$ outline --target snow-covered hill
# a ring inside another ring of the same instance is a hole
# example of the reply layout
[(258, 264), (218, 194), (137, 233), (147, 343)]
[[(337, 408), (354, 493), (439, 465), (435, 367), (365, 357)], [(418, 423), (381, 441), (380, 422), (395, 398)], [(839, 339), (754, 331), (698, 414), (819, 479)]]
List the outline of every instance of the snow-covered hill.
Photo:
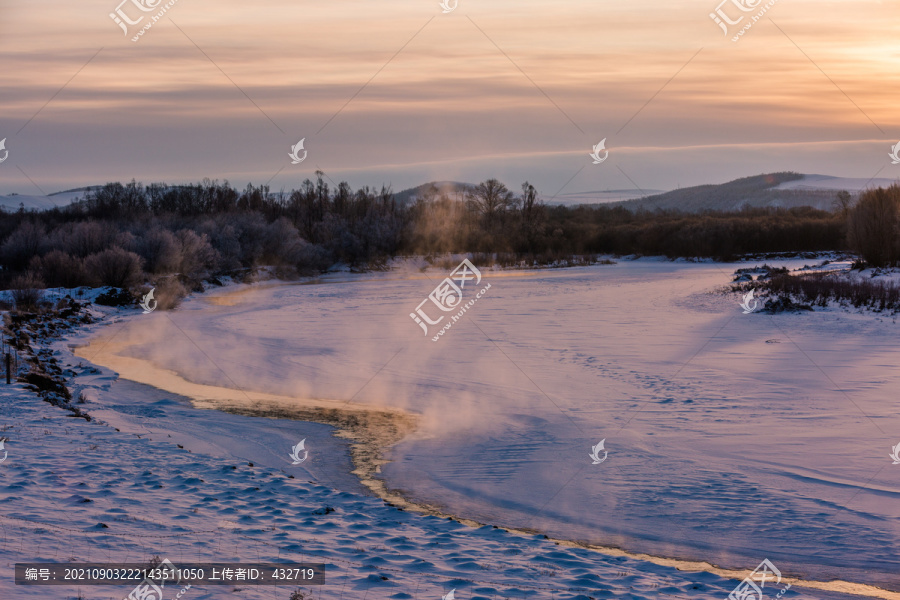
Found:
[(8, 211), (14, 211), (22, 207), (27, 210), (45, 210), (69, 205), (74, 201), (83, 198), (85, 192), (92, 188), (81, 188), (76, 190), (70, 190), (47, 195), (30, 195), (22, 194), (0, 195), (0, 207)]
[(739, 210), (746, 207), (767, 207), (788, 208), (809, 206), (822, 210), (833, 210), (836, 193), (844, 189), (854, 195), (867, 188), (890, 185), (898, 181), (884, 178), (869, 179), (833, 177), (821, 175), (807, 175), (786, 172), (766, 174), (742, 178), (722, 184), (694, 186), (617, 203), (631, 210), (677, 210), (687, 212), (696, 212), (709, 210), (726, 211)]

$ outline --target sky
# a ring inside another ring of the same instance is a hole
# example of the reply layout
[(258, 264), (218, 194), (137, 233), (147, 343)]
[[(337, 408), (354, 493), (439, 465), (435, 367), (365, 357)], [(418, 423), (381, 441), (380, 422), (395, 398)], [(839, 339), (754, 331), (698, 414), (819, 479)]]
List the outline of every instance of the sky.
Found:
[[(619, 2), (571, 0), (447, 0), (447, 13), (438, 0), (329, 1), (119, 0), (0, 0), (0, 139), (6, 139), (0, 161), (0, 193), (38, 194), (115, 181), (186, 183), (206, 178), (292, 189), (321, 169), (335, 182), (403, 189), (429, 181), (480, 181), (494, 176), (516, 191), (527, 179), (546, 197), (606, 189), (665, 190), (784, 170), (849, 177), (900, 178), (888, 154), (900, 138), (900, 38), (897, 34), (900, 0), (688, 0)], [(302, 138), (306, 159), (294, 165), (288, 153)], [(125, 31), (109, 16), (117, 12), (135, 23)], [(709, 16), (717, 12), (734, 23), (725, 31)], [(589, 154), (602, 139), (605, 143), (597, 165)], [(136, 33), (162, 11), (166, 11), (134, 42)]]

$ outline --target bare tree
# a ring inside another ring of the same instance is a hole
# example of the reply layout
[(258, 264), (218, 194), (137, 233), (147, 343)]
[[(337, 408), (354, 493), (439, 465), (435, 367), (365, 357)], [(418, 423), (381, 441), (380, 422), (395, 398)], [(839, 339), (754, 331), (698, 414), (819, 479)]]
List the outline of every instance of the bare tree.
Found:
[(544, 206), (538, 197), (537, 190), (527, 181), (522, 184), (522, 191), (520, 212), (522, 221), (522, 234), (524, 238), (525, 250), (529, 252), (534, 251), (537, 238), (542, 232), (544, 216)]
[(507, 187), (496, 179), (492, 178), (477, 185), (474, 191), (467, 197), (467, 203), (470, 209), (481, 217), (486, 228), (493, 229), (508, 210), (514, 206), (514, 197)]
[(833, 203), (834, 210), (846, 218), (853, 204), (851, 195), (846, 189), (838, 192)]
[(855, 207), (849, 212), (848, 227), (848, 240), (852, 248), (868, 263), (875, 267), (880, 267), (897, 264), (900, 260), (900, 186), (895, 184), (886, 189), (882, 188), (868, 190), (862, 194)]

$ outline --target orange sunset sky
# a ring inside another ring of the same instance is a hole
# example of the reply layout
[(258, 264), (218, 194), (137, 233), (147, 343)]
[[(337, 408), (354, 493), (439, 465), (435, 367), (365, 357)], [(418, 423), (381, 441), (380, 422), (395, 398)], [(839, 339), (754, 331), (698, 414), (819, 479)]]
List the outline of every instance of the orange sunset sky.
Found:
[[(662, 190), (781, 170), (852, 177), (900, 177), (900, 165), (892, 165), (887, 153), (900, 137), (900, 1), (779, 0), (735, 43), (730, 37), (766, 4), (728, 0), (720, 9), (732, 19), (745, 18), (726, 33), (710, 18), (719, 1), (458, 0), (455, 10), (444, 14), (438, 1), (179, 0), (135, 43), (130, 37), (166, 4), (141, 12), (138, 0), (0, 1), (0, 134), (10, 155), (0, 166), (0, 194), (49, 192), (118, 180), (179, 183), (218, 177), (240, 187), (251, 181), (289, 190), (318, 169), (355, 186), (391, 184), (395, 191), (432, 180), (477, 181), (496, 176), (515, 190), (527, 178), (548, 198), (560, 193), (633, 188)], [(125, 34), (109, 15), (118, 8), (132, 19), (145, 17)], [(610, 158), (595, 166), (587, 153), (604, 137)], [(303, 137), (308, 159), (293, 166), (287, 152)]]

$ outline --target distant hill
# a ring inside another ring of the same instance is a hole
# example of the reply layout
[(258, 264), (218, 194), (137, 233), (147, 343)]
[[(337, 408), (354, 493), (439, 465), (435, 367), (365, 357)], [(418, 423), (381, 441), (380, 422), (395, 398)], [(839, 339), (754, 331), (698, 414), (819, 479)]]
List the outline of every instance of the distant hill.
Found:
[(67, 190), (47, 195), (30, 195), (20, 194), (0, 195), (0, 208), (12, 213), (22, 207), (28, 210), (45, 210), (68, 205), (74, 201), (83, 198), (86, 192), (95, 189), (100, 186), (86, 187)]
[[(855, 197), (865, 188), (884, 187), (900, 182), (885, 178), (871, 179), (838, 177), (815, 174), (802, 174), (794, 172), (779, 172), (741, 178), (722, 184), (708, 184), (667, 191), (647, 190), (650, 194), (637, 199), (637, 190), (609, 190), (565, 193), (557, 196), (551, 204), (576, 205), (581, 204), (625, 207), (629, 210), (677, 210), (687, 212), (698, 212), (707, 210), (730, 211), (748, 207), (778, 207), (787, 208), (808, 206), (822, 210), (832, 210), (837, 191), (845, 190)], [(473, 191), (475, 184), (448, 181), (431, 182), (396, 193), (395, 197), (401, 204), (412, 204), (419, 198), (442, 195), (461, 200), (465, 193)]]
[(642, 210), (678, 210), (686, 212), (696, 212), (706, 210), (738, 210), (744, 207), (776, 206), (781, 207), (804, 206), (815, 206), (821, 208), (829, 208), (836, 192), (824, 192), (820, 190), (775, 190), (780, 184), (804, 179), (802, 174), (790, 172), (782, 172), (741, 178), (724, 184), (711, 184), (682, 188), (644, 198), (615, 203), (633, 211)]
[(707, 210), (719, 210), (723, 211), (738, 210), (745, 207), (777, 207), (788, 208), (806, 206), (831, 211), (837, 191), (845, 190), (856, 196), (865, 187), (885, 186), (896, 182), (886, 179), (871, 180), (833, 177), (820, 175), (807, 175), (791, 172), (780, 172), (742, 178), (720, 185), (703, 185), (679, 189), (642, 198), (615, 203), (610, 205), (621, 206), (633, 211), (642, 210), (678, 210), (686, 212), (697, 212)]
[(417, 198), (423, 198), (442, 194), (454, 199), (462, 199), (465, 192), (474, 190), (475, 184), (447, 181), (430, 182), (395, 193), (394, 196), (396, 201), (401, 204), (411, 204), (415, 202)]

